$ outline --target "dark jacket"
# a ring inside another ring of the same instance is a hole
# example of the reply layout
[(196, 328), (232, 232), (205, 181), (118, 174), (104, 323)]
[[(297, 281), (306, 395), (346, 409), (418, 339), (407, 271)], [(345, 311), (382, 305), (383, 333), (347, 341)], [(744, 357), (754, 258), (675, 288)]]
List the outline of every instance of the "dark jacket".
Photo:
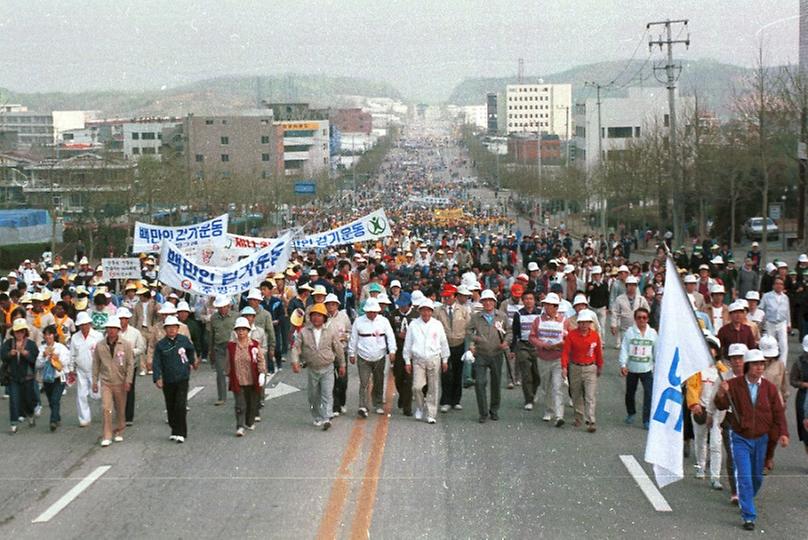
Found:
[[(174, 339), (164, 337), (156, 343), (153, 358), (153, 381), (156, 382), (162, 378), (165, 385), (184, 381), (189, 379), (192, 365), (195, 360), (195, 350), (192, 341), (182, 334), (178, 334)], [(184, 358), (179, 352), (184, 351)]]
[(748, 439), (755, 439), (770, 433), (779, 437), (788, 434), (783, 405), (776, 386), (765, 379), (760, 379), (757, 399), (753, 407), (745, 375), (728, 380), (729, 388), (728, 393), (718, 392), (715, 398), (715, 405), (720, 410), (728, 410), (732, 404), (733, 412), (727, 415), (733, 431)]
[(11, 355), (11, 351), (14, 347), (15, 341), (13, 337), (4, 341), (0, 350), (0, 361), (8, 365), (9, 372), (11, 381), (20, 383), (34, 378), (35, 372), (35, 364), (38, 353), (38, 349), (35, 343), (31, 339), (26, 339), (25, 344), (25, 349), (28, 353), (27, 359), (20, 354)]

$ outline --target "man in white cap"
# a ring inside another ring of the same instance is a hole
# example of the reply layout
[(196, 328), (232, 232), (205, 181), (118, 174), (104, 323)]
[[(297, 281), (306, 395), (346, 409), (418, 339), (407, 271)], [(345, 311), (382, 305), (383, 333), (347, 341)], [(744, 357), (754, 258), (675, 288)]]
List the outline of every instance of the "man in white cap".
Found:
[[(247, 303), (255, 312), (255, 319), (251, 322), (252, 326), (257, 327), (262, 329), (265, 335), (266, 345), (263, 350), (266, 350), (266, 358), (267, 366), (272, 366), (276, 345), (275, 325), (270, 312), (261, 305), (264, 297), (259, 289), (253, 288), (249, 290), (247, 297)], [(314, 288), (324, 288), (321, 284)]]
[(535, 348), (538, 359), (537, 365), (539, 374), (540, 389), (536, 397), (540, 405), (544, 405), (543, 421), (547, 422), (554, 420), (557, 427), (561, 427), (564, 423), (563, 386), (563, 379), (560, 360), (566, 333), (564, 322), (565, 316), (558, 311), (560, 300), (556, 293), (548, 293), (542, 301), (543, 311), (540, 317), (536, 318), (533, 322), (529, 336), (529, 342)]
[[(150, 289), (141, 286), (136, 292), (140, 299), (132, 312), (131, 325), (141, 332), (146, 343), (149, 344), (154, 326), (158, 320), (158, 315), (159, 307), (153, 298)], [(153, 350), (151, 346), (140, 359), (140, 371), (139, 375), (143, 376), (147, 374), (147, 368), (151, 361)]]
[(591, 326), (594, 320), (594, 314), (589, 310), (584, 310), (578, 316), (578, 327), (567, 334), (563, 346), (561, 360), (562, 373), (568, 381), (574, 404), (575, 418), (575, 427), (579, 427), (583, 421), (586, 425), (588, 432), (592, 433), (596, 432), (596, 419), (595, 412), (596, 408), (597, 380), (602, 372), (603, 362), (602, 345), (599, 335), (592, 330)]
[(657, 332), (649, 325), (650, 311), (640, 307), (635, 310), (634, 315), (635, 324), (627, 330), (624, 336), (619, 357), (620, 370), (621, 376), (626, 377), (626, 385), (625, 402), (627, 414), (625, 424), (633, 424), (636, 413), (636, 406), (635, 397), (638, 383), (642, 383), (643, 391), (643, 399), (642, 422), (645, 429), (649, 428), (653, 383), (654, 354), (657, 338)]
[(615, 348), (619, 350), (622, 344), (622, 337), (625, 331), (634, 324), (634, 313), (639, 307), (643, 307), (650, 312), (650, 307), (644, 296), (638, 294), (638, 281), (636, 277), (632, 276), (628, 276), (625, 281), (626, 292), (616, 298), (612, 306), (611, 334), (615, 337)]
[[(426, 419), (429, 424), (435, 424), (438, 409), (440, 386), (439, 370), (445, 373), (448, 369), (448, 362), (450, 351), (444, 327), (438, 320), (433, 318), (434, 304), (431, 299), (425, 299), (418, 307), (420, 317), (414, 320), (408, 327), (403, 350), (403, 357), (405, 364), (405, 370), (413, 375), (413, 392), (416, 407), (415, 418), (420, 420), (426, 407)], [(422, 390), (425, 384), (427, 388), (426, 402)]]
[(103, 338), (101, 333), (92, 329), (92, 320), (86, 312), (82, 312), (77, 315), (76, 324), (79, 329), (70, 339), (70, 371), (74, 372), (76, 377), (77, 399), (77, 410), (80, 427), (87, 427), (91, 421), (91, 412), (88, 399), (92, 389), (93, 354), (97, 345)]
[(729, 322), (721, 327), (717, 332), (716, 337), (720, 340), (722, 355), (726, 356), (730, 345), (736, 343), (742, 343), (749, 349), (757, 348), (757, 344), (752, 327), (744, 322), (746, 316), (745, 305), (740, 301), (734, 301), (727, 309), (730, 318)]
[(165, 320), (163, 324), (165, 337), (156, 343), (153, 359), (153, 382), (163, 392), (169, 424), (171, 428), (171, 435), (168, 439), (182, 444), (187, 436), (187, 395), (191, 369), (198, 369), (198, 360), (192, 342), (186, 336), (179, 334), (179, 320), (171, 314)]
[[(103, 418), (102, 447), (109, 446), (112, 441), (122, 442), (125, 428), (125, 412), (126, 396), (131, 387), (131, 381), (134, 376), (135, 364), (134, 351), (129, 342), (120, 337), (121, 325), (117, 316), (110, 316), (105, 323), (106, 337), (97, 343), (93, 355), (92, 389), (94, 393), (101, 392)], [(113, 407), (115, 409), (116, 423), (114, 430), (112, 424)]]
[(703, 311), (707, 314), (716, 332), (730, 321), (729, 312), (728, 307), (724, 304), (725, 288), (720, 283), (716, 283), (711, 286), (710, 293), (710, 305), (706, 306)]
[(603, 278), (602, 266), (596, 265), (592, 267), (590, 272), (591, 280), (586, 284), (585, 291), (589, 304), (589, 308), (595, 312), (597, 317), (600, 329), (605, 329), (607, 326), (607, 313), (609, 305), (609, 289), (608, 285)]
[(760, 308), (765, 312), (765, 319), (764, 323), (765, 333), (774, 337), (778, 342), (778, 346), (780, 350), (780, 358), (782, 362), (786, 363), (788, 355), (788, 336), (791, 331), (791, 317), (789, 297), (785, 294), (785, 287), (784, 280), (777, 276), (773, 281), (773, 289), (763, 295), (760, 304)]
[(214, 404), (219, 406), (224, 404), (227, 396), (227, 382), (226, 378), (227, 368), (227, 344), (230, 340), (237, 316), (232, 310), (232, 304), (230, 298), (219, 294), (214, 300), (213, 306), (216, 310), (207, 326), (208, 347), (210, 360), (216, 370), (217, 390), (217, 399)]
[(147, 349), (147, 345), (141, 333), (135, 328), (129, 324), (133, 314), (127, 307), (123, 306), (117, 310), (117, 317), (120, 323), (121, 327), (119, 335), (121, 339), (127, 341), (132, 348), (135, 361), (135, 370), (133, 370), (133, 376), (130, 382), (130, 387), (127, 393), (125, 415), (126, 425), (129, 426), (133, 424), (135, 404), (135, 388), (136, 380), (135, 371)]
[[(498, 420), (498, 413), (500, 402), (500, 391), (503, 355), (508, 351), (512, 340), (510, 321), (506, 315), (496, 309), (497, 301), (496, 295), (490, 289), (486, 289), (480, 297), (482, 308), (481, 312), (473, 314), (468, 324), (466, 334), (471, 343), (470, 349), (475, 358), (474, 368), (475, 376), (475, 391), (477, 400), (480, 423), (485, 423), (487, 419)], [(489, 376), (491, 380), (491, 399), (489, 404), (486, 396)]]
[(703, 312), (706, 305), (704, 296), (698, 292), (698, 288), (699, 278), (693, 274), (687, 274), (684, 278), (684, 282), (686, 293), (692, 296), (696, 310)]
[(611, 282), (609, 296), (609, 302), (610, 310), (612, 310), (617, 298), (625, 293), (627, 289), (626, 285), (626, 281), (629, 276), (629, 268), (625, 265), (620, 265), (617, 269), (617, 278)]
[(389, 358), (390, 364), (394, 362), (397, 348), (394, 333), (388, 319), (380, 315), (381, 307), (375, 298), (367, 298), (364, 307), (364, 314), (356, 319), (353, 326), (348, 347), (349, 358), (351, 363), (358, 363), (360, 381), (359, 394), (359, 408), (358, 413), (361, 418), (368, 418), (368, 392), (372, 379), (372, 402), (377, 414), (384, 414), (384, 392), (385, 358)]
[[(343, 358), (347, 358), (347, 348), (352, 326), (351, 322), (346, 310), (340, 309), (341, 305), (339, 298), (336, 294), (332, 293), (326, 296), (324, 303), (328, 314), (325, 326), (335, 331), (343, 349)], [(348, 378), (347, 367), (341, 371), (336, 363), (334, 367), (335, 375), (333, 394), (333, 405), (332, 412), (333, 416), (338, 416), (347, 412), (346, 405)]]
[(747, 319), (749, 323), (756, 324), (760, 334), (764, 328), (765, 312), (759, 307), (760, 295), (757, 290), (753, 290), (746, 293), (745, 297), (748, 307)]

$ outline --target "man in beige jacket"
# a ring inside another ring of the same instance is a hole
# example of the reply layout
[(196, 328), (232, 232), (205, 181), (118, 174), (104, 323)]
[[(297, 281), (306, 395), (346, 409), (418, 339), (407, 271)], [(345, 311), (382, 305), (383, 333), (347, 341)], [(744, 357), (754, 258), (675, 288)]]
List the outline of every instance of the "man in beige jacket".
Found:
[[(93, 353), (92, 387), (93, 393), (97, 393), (101, 382), (101, 389), (103, 416), (103, 432), (101, 446), (106, 447), (110, 445), (112, 441), (122, 442), (125, 428), (125, 409), (127, 393), (131, 387), (131, 381), (134, 374), (134, 354), (132, 346), (129, 342), (119, 336), (121, 329), (121, 324), (117, 317), (111, 315), (105, 324), (106, 332), (105, 338), (98, 342)], [(112, 430), (112, 421), (113, 403), (115, 408), (116, 418), (116, 428)]]

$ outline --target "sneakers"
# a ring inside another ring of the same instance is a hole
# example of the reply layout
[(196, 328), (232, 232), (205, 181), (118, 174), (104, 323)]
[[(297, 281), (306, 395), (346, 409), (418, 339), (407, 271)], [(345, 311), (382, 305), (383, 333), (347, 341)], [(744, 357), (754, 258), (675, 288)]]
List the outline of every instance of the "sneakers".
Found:
[(332, 425), (330, 420), (327, 420), (323, 422), (322, 426), (322, 430), (325, 431), (329, 430), (331, 426)]
[(548, 413), (543, 416), (542, 419), (544, 422), (548, 422), (552, 419), (552, 415)]
[(176, 436), (176, 438), (175, 439), (178, 444), (180, 444), (184, 443), (185, 439), (183, 436)]
[(647, 422), (643, 422), (643, 429), (645, 430), (649, 430), (650, 428), (650, 422), (646, 421)]
[(358, 415), (363, 418), (367, 418), (368, 416), (368, 412), (366, 408), (363, 407), (358, 409)]
[(463, 410), (463, 408), (461, 404), (457, 404), (453, 406), (454, 411), (455, 410), (459, 410), (457, 411)]
[(214, 406), (219, 406), (224, 405), (225, 401), (223, 400), (218, 400), (214, 402)]
[(555, 427), (558, 428), (562, 427), (563, 426), (565, 422), (563, 418), (557, 418), (555, 423)]
[(498, 414), (493, 412), (490, 412), (489, 416), (492, 421), (498, 421), (499, 419)]
[(10, 425), (10, 431), (9, 429), (10, 434), (14, 434), (16, 433), (18, 428), (17, 427), (16, 425), (12, 425), (11, 427)]
[(106, 447), (110, 446), (112, 441), (108, 439), (105, 439), (101, 441), (100, 446), (102, 447)]
[(261, 422), (261, 417), (259, 416), (255, 416), (254, 421), (257, 422)]
[(633, 424), (635, 419), (635, 415), (633, 414), (628, 414), (624, 420), (625, 425), (626, 424), (629, 425)]
[(243, 437), (245, 434), (245, 429), (242, 427), (238, 427), (235, 434), (236, 437)]
[(34, 427), (36, 424), (36, 416), (31, 416), (29, 417), (28, 418), (28, 423), (30, 427)]
[(144, 376), (146, 375), (146, 371), (144, 370), (140, 370), (139, 372), (139, 376)]
[(445, 413), (449, 411), (451, 407), (447, 404), (441, 405), (440, 412)]
[(332, 419), (334, 417), (339, 417), (341, 413), (339, 412), (341, 411), (333, 411), (331, 415)]
[(124, 438), (120, 435), (115, 435), (113, 439), (114, 442), (123, 442), (124, 440)]
[(703, 479), (705, 478), (705, 474), (704, 470), (700, 466), (696, 466), (695, 477), (697, 479)]
[(509, 382), (507, 386), (507, 389), (514, 389), (515, 385), (513, 384), (515, 383)]
[(742, 526), (744, 530), (751, 531), (755, 530), (755, 523), (752, 521), (744, 521), (743, 525)]
[(175, 441), (177, 440), (177, 436), (175, 435), (170, 435), (169, 438), (170, 441)]
[(34, 410), (34, 415), (37, 417), (41, 417), (42, 407), (41, 405), (37, 405)]
[(533, 404), (531, 401), (530, 403), (526, 403), (523, 408), (527, 411), (532, 411), (533, 409)]
[(710, 483), (711, 490), (712, 489), (718, 491), (723, 490), (723, 487), (721, 483), (718, 479), (712, 479)]
[(245, 427), (247, 428), (245, 429), (252, 431), (256, 430), (254, 425), (249, 425)]
[(414, 415), (415, 419), (417, 420), (421, 420), (423, 417), (423, 411), (420, 409), (416, 409)]
[(323, 425), (323, 421), (319, 420), (316, 420), (312, 422), (315, 427), (320, 427)]
[(730, 500), (730, 504), (737, 506), (739, 505), (739, 500), (738, 495), (732, 495)]
[(595, 423), (590, 423), (592, 424), (588, 424), (587, 431), (587, 432), (592, 433), (596, 432), (596, 427)]
[(339, 412), (342, 414), (346, 414), (347, 412), (347, 408), (345, 406), (341, 406)]
[(432, 417), (428, 417), (427, 419), (427, 423), (430, 424), (436, 424), (436, 419)]
[(379, 415), (383, 415), (385, 411), (384, 410), (382, 407), (379, 407), (375, 409), (375, 413)]
[(53, 432), (57, 430), (58, 424), (55, 422), (51, 422), (50, 425), (50, 431)]
[(152, 375), (153, 373), (153, 371), (152, 370), (148, 370), (147, 373), (148, 375)]

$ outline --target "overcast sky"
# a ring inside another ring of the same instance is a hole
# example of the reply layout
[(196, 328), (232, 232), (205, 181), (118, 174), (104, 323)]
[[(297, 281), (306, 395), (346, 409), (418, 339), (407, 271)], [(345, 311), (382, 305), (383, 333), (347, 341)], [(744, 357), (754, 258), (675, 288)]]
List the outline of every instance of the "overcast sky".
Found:
[(687, 59), (709, 58), (742, 65), (754, 64), (756, 46), (762, 38), (769, 63), (797, 62), (798, 0), (594, 0), (556, 1), (350, 0), (321, 1), (179, 0), (0, 0), (0, 86), (19, 91), (158, 88), (226, 74), (264, 75), (290, 72), (353, 75), (389, 81), (411, 99), (439, 100), (447, 97), (454, 85), (465, 77), (515, 75), (519, 56), (525, 59), (525, 74), (548, 74), (581, 64), (632, 57), (645, 59), (649, 48), (643, 43), (646, 22), (668, 18), (690, 18), (691, 50), (677, 49)]

